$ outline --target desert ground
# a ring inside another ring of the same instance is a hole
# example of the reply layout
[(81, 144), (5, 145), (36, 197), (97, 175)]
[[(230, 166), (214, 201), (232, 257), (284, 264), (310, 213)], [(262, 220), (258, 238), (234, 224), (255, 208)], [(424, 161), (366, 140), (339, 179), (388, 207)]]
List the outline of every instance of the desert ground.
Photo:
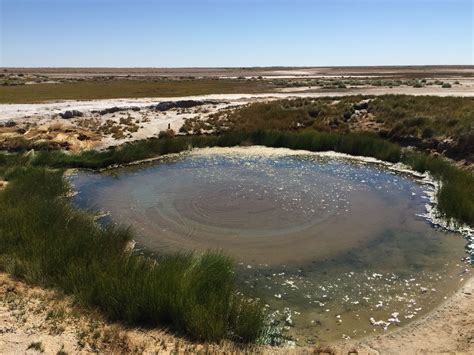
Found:
[(141, 352), (150, 353), (175, 353), (198, 352), (213, 353), (230, 352), (234, 353), (242, 351), (269, 354), (281, 354), (285, 353), (304, 354), (324, 353), (333, 354), (440, 354), (444, 353), (471, 354), (474, 350), (474, 319), (471, 311), (474, 306), (474, 278), (470, 278), (453, 296), (426, 316), (401, 328), (390, 331), (385, 334), (369, 337), (359, 340), (345, 340), (338, 343), (306, 348), (298, 347), (273, 348), (269, 347), (248, 347), (240, 348), (230, 342), (217, 345), (196, 344), (162, 330), (132, 329), (105, 321), (100, 315), (86, 311), (75, 305), (73, 301), (53, 291), (30, 286), (14, 280), (2, 272), (0, 276), (0, 349), (4, 354), (31, 353), (57, 353), (61, 351), (68, 353), (92, 353), (96, 352), (119, 353)]
[[(0, 145), (11, 148), (25, 140), (34, 145), (46, 145), (59, 146), (72, 151), (94, 148), (101, 149), (131, 141), (157, 136), (159, 132), (169, 128), (178, 133), (186, 120), (206, 121), (214, 114), (251, 103), (294, 98), (319, 98), (328, 97), (398, 95), (453, 97), (474, 97), (474, 66), (453, 66), (449, 67), (369, 67), (311, 68), (250, 68), (246, 69), (194, 68), (171, 69), (69, 68), (1, 68), (0, 105)], [(159, 103), (173, 101), (179, 104), (157, 107)]]
[[(61, 148), (73, 152), (101, 150), (139, 140), (156, 137), (172, 130), (174, 134), (212, 134), (217, 126), (208, 124), (218, 115), (224, 115), (252, 103), (261, 103), (284, 99), (303, 98), (308, 99), (331, 98), (336, 102), (347, 96), (375, 97), (383, 95), (399, 95), (453, 97), (474, 97), (474, 66), (434, 66), (427, 67), (247, 68), (186, 68), (176, 69), (142, 68), (132, 69), (110, 68), (0, 68), (0, 131), (0, 150), (45, 149)], [(105, 352), (109, 353), (148, 352), (170, 353), (183, 352), (222, 352), (305, 353), (365, 354), (474, 353), (474, 279), (467, 269), (464, 285), (440, 306), (421, 319), (382, 335), (332, 344), (319, 348), (273, 348), (269, 347), (241, 348), (227, 343), (216, 345), (196, 344), (162, 330), (132, 329), (105, 321), (101, 316), (75, 305), (73, 300), (55, 291), (34, 287), (13, 279), (5, 273), (0, 274), (0, 352), (10, 354), (23, 352), (68, 353)], [(364, 112), (351, 128), (377, 131), (381, 126), (370, 113)], [(6, 186), (6, 182), (0, 182), (0, 190)], [(471, 160), (464, 165), (472, 168)]]

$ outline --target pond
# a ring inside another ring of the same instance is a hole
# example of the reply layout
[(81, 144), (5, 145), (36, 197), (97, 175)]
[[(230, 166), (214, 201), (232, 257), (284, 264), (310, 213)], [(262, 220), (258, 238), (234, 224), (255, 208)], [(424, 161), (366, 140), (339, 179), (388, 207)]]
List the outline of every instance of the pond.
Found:
[(150, 163), (110, 170), (100, 173), (79, 172), (72, 179), (78, 195), (73, 199), (78, 206), (109, 212), (104, 223), (118, 223), (131, 226), (136, 232), (136, 248), (153, 253), (188, 251), (220, 250), (233, 257), (236, 263), (238, 280), (250, 294), (264, 299), (275, 326), (280, 327), (301, 344), (364, 336), (374, 332), (381, 332), (406, 324), (427, 312), (445, 299), (463, 283), (467, 266), (461, 261), (464, 256), (464, 240), (460, 235), (435, 229), (423, 215), (433, 187), (408, 173), (399, 172), (386, 164), (374, 163), (330, 153), (324, 154), (258, 147), (208, 148), (168, 157)]

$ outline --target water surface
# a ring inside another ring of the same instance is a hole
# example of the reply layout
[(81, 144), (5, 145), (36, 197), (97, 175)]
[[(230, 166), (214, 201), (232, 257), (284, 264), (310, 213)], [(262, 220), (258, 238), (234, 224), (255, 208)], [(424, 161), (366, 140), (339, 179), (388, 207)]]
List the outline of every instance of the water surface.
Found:
[(465, 266), (462, 262), (464, 241), (459, 235), (434, 229), (420, 214), (424, 214), (428, 187), (407, 174), (396, 173), (383, 165), (312, 154), (299, 154), (285, 150), (241, 148), (231, 150), (214, 148), (168, 158), (151, 164), (117, 169), (99, 174), (80, 172), (73, 180), (79, 193), (74, 201), (82, 207), (102, 209), (109, 212), (111, 221), (132, 226), (137, 231), (137, 246), (152, 252), (222, 250), (236, 259), (239, 280), (247, 289), (266, 300), (277, 325), (284, 328), (302, 344), (358, 336), (395, 327), (414, 319), (435, 306), (457, 288), (464, 278)]

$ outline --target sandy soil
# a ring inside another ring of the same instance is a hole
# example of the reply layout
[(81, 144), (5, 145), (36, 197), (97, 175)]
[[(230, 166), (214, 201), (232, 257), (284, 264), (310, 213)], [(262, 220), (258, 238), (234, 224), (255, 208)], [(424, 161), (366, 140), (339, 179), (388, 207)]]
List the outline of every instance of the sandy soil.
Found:
[[(11, 142), (18, 138), (24, 138), (31, 142), (54, 144), (72, 151), (78, 151), (90, 149), (100, 149), (120, 145), (124, 143), (158, 136), (159, 132), (170, 128), (177, 133), (187, 118), (198, 117), (205, 119), (211, 114), (230, 107), (243, 105), (249, 102), (248, 98), (237, 97), (236, 101), (220, 99), (212, 104), (201, 105), (185, 109), (175, 108), (161, 112), (148, 106), (170, 99), (128, 99), (85, 101), (71, 101), (49, 104), (0, 105), (0, 122), (14, 122), (13, 127), (0, 127), (0, 142)], [(66, 119), (62, 118), (58, 115), (69, 110), (79, 110), (83, 116)], [(118, 107), (121, 111), (111, 113), (101, 114), (93, 111), (108, 109)], [(182, 98), (188, 100), (205, 100), (207, 96)], [(182, 100), (178, 98), (172, 101)]]
[(0, 354), (37, 353), (58, 354), (61, 350), (69, 354), (84, 353), (112, 353), (116, 354), (141, 353), (158, 353), (163, 354), (193, 352), (215, 353), (225, 351), (231, 351), (235, 352), (241, 350), (232, 344), (225, 343), (218, 345), (196, 344), (169, 334), (165, 330), (149, 329), (128, 329), (120, 325), (107, 323), (96, 313), (85, 310), (74, 304), (73, 300), (53, 291), (30, 286), (12, 279), (4, 273), (0, 273)]
[(120, 325), (107, 323), (98, 314), (82, 309), (74, 304), (72, 300), (53, 291), (30, 286), (12, 279), (4, 273), (0, 273), (0, 353), (5, 354), (32, 353), (56, 353), (61, 350), (70, 353), (128, 353), (135, 352), (156, 353), (193, 352), (224, 353), (255, 352), (273, 354), (311, 354), (322, 352), (337, 354), (430, 354), (447, 353), (470, 354), (474, 352), (474, 278), (470, 278), (454, 296), (426, 316), (396, 331), (356, 341), (352, 340), (316, 347), (291, 347), (273, 348), (269, 347), (247, 348), (240, 348), (233, 344), (227, 343), (216, 345), (196, 344), (174, 336), (163, 330), (128, 329)]
[(334, 347), (338, 352), (345, 353), (352, 348), (358, 349), (358, 354), (438, 354), (443, 353), (474, 354), (474, 280), (472, 276), (458, 292), (444, 303), (424, 317), (398, 330), (383, 335), (365, 339), (355, 343), (338, 344)]

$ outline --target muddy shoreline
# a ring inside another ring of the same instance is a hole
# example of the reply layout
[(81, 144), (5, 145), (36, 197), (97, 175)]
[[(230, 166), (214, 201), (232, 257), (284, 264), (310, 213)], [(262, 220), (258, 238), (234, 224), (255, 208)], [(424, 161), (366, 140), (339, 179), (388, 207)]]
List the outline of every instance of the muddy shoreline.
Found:
[(474, 307), (474, 276), (469, 277), (462, 287), (451, 297), (423, 317), (404, 326), (381, 335), (367, 337), (358, 341), (334, 344), (334, 349), (339, 353), (346, 353), (351, 349), (357, 349), (359, 354), (413, 354), (428, 353), (432, 354), (443, 353), (452, 353), (469, 354), (474, 351), (474, 315), (472, 311)]

